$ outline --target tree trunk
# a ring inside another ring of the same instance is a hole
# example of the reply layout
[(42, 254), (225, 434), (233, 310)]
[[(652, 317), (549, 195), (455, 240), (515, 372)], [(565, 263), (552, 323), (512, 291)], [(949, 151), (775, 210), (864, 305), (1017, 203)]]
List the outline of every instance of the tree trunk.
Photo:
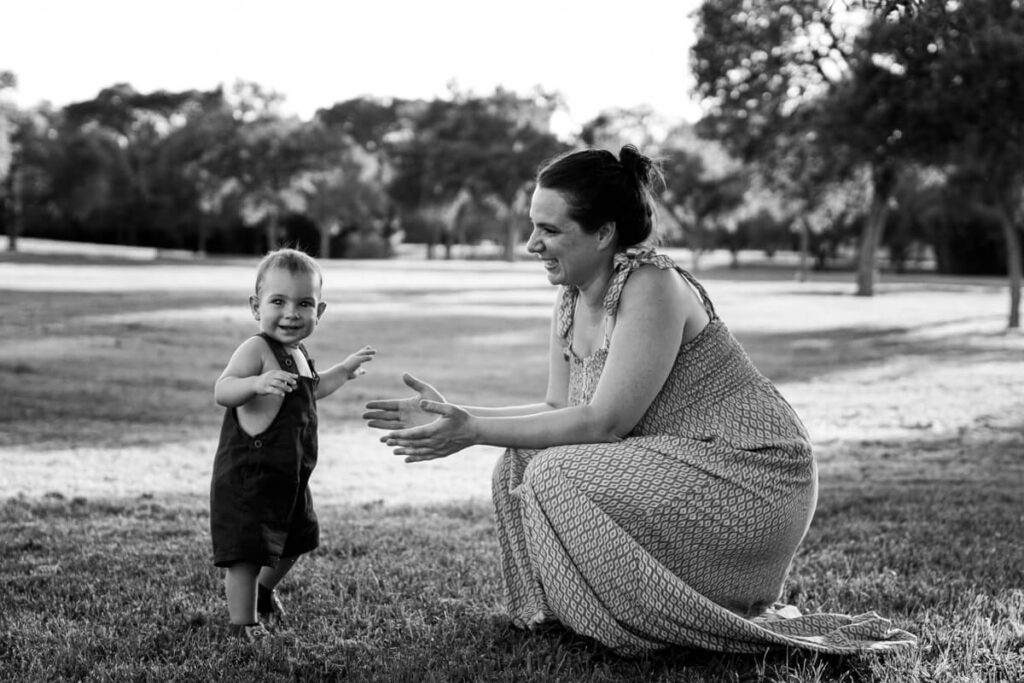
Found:
[(799, 263), (797, 275), (798, 282), (806, 282), (808, 279), (808, 266), (810, 246), (810, 226), (805, 216), (800, 222), (799, 247)]
[(1007, 248), (1007, 263), (1009, 279), (1010, 297), (1010, 306), (1008, 322), (1008, 329), (1016, 329), (1020, 327), (1020, 307), (1022, 276), (1022, 263), (1020, 235), (1017, 228), (1014, 224), (1011, 214), (1004, 210), (1000, 212), (1000, 222), (1002, 227)]
[(7, 251), (16, 253), (18, 249), (17, 243), (23, 229), (24, 213), (24, 186), (19, 166), (15, 166), (10, 170), (13, 175), (11, 179), (11, 209), (7, 226), (8, 244)]
[(396, 219), (395, 210), (390, 206), (385, 215), (381, 228), (382, 237), (384, 241), (385, 253), (385, 258), (391, 258), (394, 254), (393, 243), (392, 239), (396, 232), (395, 223)]
[(319, 233), (320, 242), (319, 249), (319, 258), (324, 259), (330, 258), (330, 251), (331, 231), (330, 226), (319, 226)]
[(698, 215), (694, 218), (692, 234), (689, 237), (688, 241), (691, 249), (691, 271), (696, 274), (700, 269), (700, 259), (702, 251), (702, 234), (701, 234), (703, 218)]
[(16, 198), (12, 202), (12, 209), (6, 222), (8, 242), (7, 250), (10, 252), (18, 252), (17, 242), (20, 232), (22, 218), (19, 203)]
[(200, 257), (205, 256), (207, 247), (209, 227), (209, 220), (205, 214), (200, 214), (197, 231), (196, 255)]
[(9, 221), (7, 221), (7, 234), (8, 240), (7, 251), (12, 252), (17, 252), (17, 242), (19, 234), (19, 226), (20, 216), (12, 215)]
[(869, 297), (874, 295), (874, 286), (877, 274), (877, 252), (884, 224), (886, 209), (873, 199), (869, 215), (863, 226), (858, 257), (857, 286), (856, 295)]
[(277, 218), (276, 214), (272, 213), (266, 218), (265, 225), (265, 238), (266, 244), (264, 253), (275, 250), (277, 247)]
[(516, 259), (516, 249), (518, 241), (518, 232), (514, 212), (510, 210), (505, 220), (505, 232), (504, 259), (509, 262), (514, 262)]
[(888, 215), (891, 191), (895, 177), (894, 169), (889, 164), (883, 163), (874, 165), (872, 172), (872, 198), (868, 216), (862, 231), (858, 259), (857, 284), (856, 296), (873, 296), (877, 270), (877, 253)]

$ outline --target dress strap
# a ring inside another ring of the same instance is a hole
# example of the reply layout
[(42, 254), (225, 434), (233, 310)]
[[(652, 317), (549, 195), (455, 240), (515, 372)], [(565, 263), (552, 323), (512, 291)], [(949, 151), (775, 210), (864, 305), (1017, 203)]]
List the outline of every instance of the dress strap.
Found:
[(653, 248), (631, 248), (616, 254), (613, 263), (614, 271), (605, 296), (604, 305), (608, 315), (612, 317), (616, 314), (622, 292), (629, 275), (640, 266), (650, 264), (662, 269), (675, 269), (691, 287), (697, 292), (705, 309), (712, 321), (718, 318), (712, 302), (705, 289), (695, 277), (687, 271), (678, 266), (672, 259), (665, 255), (656, 253)]
[(566, 286), (561, 288), (559, 301), (558, 316), (558, 332), (563, 344), (563, 355), (568, 359), (571, 342), (575, 303), (578, 295), (578, 289)]

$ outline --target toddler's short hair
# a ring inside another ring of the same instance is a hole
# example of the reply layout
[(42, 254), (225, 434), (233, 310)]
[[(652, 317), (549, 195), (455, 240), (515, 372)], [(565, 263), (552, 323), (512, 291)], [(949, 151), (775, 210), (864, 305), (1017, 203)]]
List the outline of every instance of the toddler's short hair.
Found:
[(322, 272), (316, 261), (306, 253), (295, 249), (283, 248), (267, 253), (260, 262), (257, 269), (255, 288), (256, 296), (260, 296), (265, 275), (271, 268), (282, 268), (293, 274), (302, 273), (316, 276), (321, 287), (323, 281)]

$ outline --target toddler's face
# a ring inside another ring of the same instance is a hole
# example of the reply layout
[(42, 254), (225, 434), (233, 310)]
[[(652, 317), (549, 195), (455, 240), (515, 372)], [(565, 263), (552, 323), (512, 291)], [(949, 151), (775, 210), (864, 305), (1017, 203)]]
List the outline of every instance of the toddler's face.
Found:
[(321, 289), (319, 278), (315, 274), (292, 273), (285, 269), (273, 268), (265, 272), (259, 296), (249, 297), (254, 316), (259, 323), (260, 330), (286, 346), (295, 346), (312, 334), (326, 306), (320, 299)]

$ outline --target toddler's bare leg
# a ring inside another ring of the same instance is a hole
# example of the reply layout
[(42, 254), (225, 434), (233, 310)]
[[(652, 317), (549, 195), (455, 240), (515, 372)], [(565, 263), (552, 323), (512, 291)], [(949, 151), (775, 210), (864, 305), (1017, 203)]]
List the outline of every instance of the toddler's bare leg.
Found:
[(260, 567), (254, 563), (238, 562), (227, 568), (225, 579), (225, 590), (231, 624), (252, 624), (257, 623), (256, 605), (257, 591), (257, 577)]
[(292, 568), (298, 560), (298, 556), (281, 558), (278, 563), (277, 567), (271, 567), (265, 566), (261, 568), (258, 577), (258, 583), (268, 589), (273, 590), (276, 586)]

